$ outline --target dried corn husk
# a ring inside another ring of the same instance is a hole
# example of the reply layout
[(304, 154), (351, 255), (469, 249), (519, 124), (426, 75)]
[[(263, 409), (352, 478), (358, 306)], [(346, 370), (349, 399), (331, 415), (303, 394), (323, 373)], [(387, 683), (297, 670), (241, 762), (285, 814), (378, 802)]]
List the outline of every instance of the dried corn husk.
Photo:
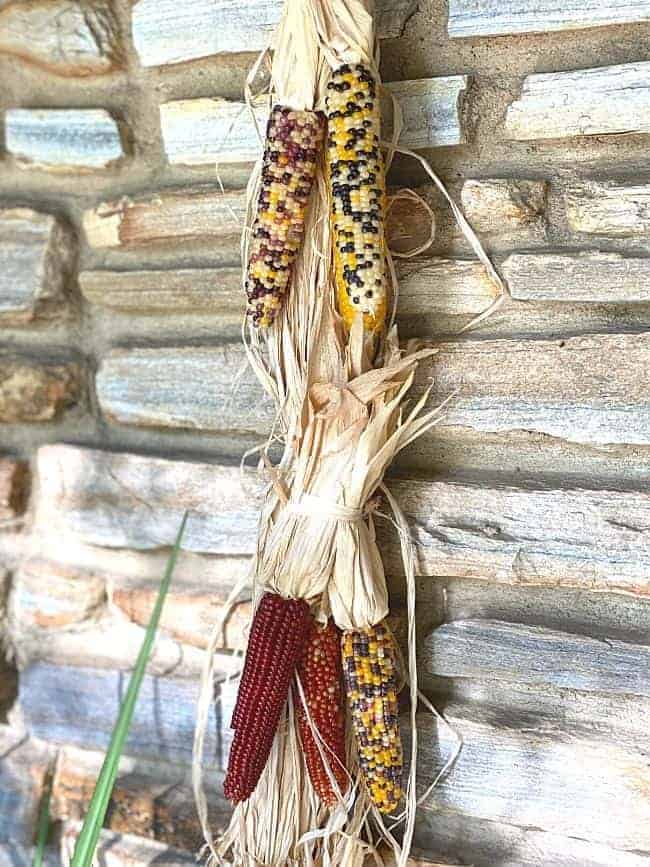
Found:
[[(250, 799), (236, 807), (230, 827), (218, 841), (212, 840), (201, 782), (201, 759), (207, 712), (214, 695), (213, 655), (230, 608), (227, 604), (214, 633), (203, 678), (195, 743), (195, 788), (199, 813), (214, 862), (241, 867), (362, 867), (365, 863), (384, 864), (378, 844), (387, 843), (397, 867), (406, 867), (413, 834), (416, 806), (417, 729), (414, 722), (419, 697), (415, 653), (415, 599), (413, 553), (405, 519), (382, 479), (395, 454), (436, 423), (441, 410), (426, 408), (426, 393), (413, 405), (406, 405), (418, 363), (435, 351), (412, 342), (401, 348), (394, 326), (377, 338), (364, 332), (361, 315), (348, 332), (336, 311), (325, 168), (319, 167), (306, 220), (305, 242), (297, 258), (290, 292), (277, 318), (265, 332), (244, 330), (250, 365), (277, 405), (276, 423), (260, 460), (267, 487), (251, 575), (255, 599), (268, 590), (308, 600), (323, 621), (331, 614), (341, 629), (360, 629), (380, 622), (388, 612), (386, 582), (375, 536), (375, 494), (383, 492), (400, 535), (406, 576), (409, 621), (407, 670), (403, 673), (411, 692), (411, 747), (405, 811), (398, 819), (404, 829), (401, 845), (371, 803), (361, 779), (352, 738), (348, 744), (349, 791), (334, 809), (323, 808), (312, 788), (302, 756), (292, 701), (288, 703), (261, 781)], [(300, 108), (323, 109), (329, 71), (344, 62), (363, 62), (378, 76), (370, 0), (286, 0), (271, 76), (273, 101)], [(252, 224), (259, 180), (259, 165), (250, 181), (248, 230)], [(464, 217), (460, 225), (489, 263)], [(388, 163), (398, 148), (399, 121), (389, 150)], [(280, 442), (282, 457), (273, 465), (270, 446)], [(248, 231), (244, 232), (242, 248), (246, 262)], [(454, 754), (433, 785), (455, 759)], [(267, 57), (264, 53), (253, 74)]]

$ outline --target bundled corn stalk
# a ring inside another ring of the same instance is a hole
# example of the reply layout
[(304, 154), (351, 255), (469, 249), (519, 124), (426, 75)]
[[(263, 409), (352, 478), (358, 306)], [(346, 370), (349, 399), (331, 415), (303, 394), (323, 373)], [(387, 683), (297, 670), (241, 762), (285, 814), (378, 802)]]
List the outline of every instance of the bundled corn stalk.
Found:
[[(418, 696), (415, 651), (413, 566), (407, 524), (382, 479), (395, 455), (437, 421), (440, 411), (426, 409), (427, 393), (407, 409), (406, 401), (419, 362), (434, 353), (412, 342), (402, 347), (388, 317), (396, 291), (384, 227), (386, 208), (385, 170), (380, 139), (379, 80), (370, 0), (286, 0), (272, 67), (270, 116), (262, 158), (249, 182), (249, 218), (243, 241), (248, 305), (246, 343), (252, 367), (275, 401), (282, 456), (274, 466), (266, 452), (263, 461), (269, 482), (261, 516), (257, 551), (252, 567), (255, 609), (231, 728), (235, 731), (223, 790), (236, 807), (229, 829), (213, 841), (201, 784), (200, 763), (208, 707), (213, 695), (212, 653), (205, 668), (195, 744), (195, 789), (204, 831), (215, 862), (242, 867), (362, 866), (370, 855), (380, 865), (379, 842), (391, 846), (398, 867), (406, 864), (414, 829), (417, 744), (415, 718)], [(401, 537), (409, 599), (408, 670), (400, 670), (395, 642), (387, 625), (388, 593), (373, 526), (378, 494), (384, 491)], [(411, 704), (411, 768), (405, 780), (397, 693), (408, 680)], [(395, 821), (404, 825), (401, 845), (391, 834)], [(227, 607), (214, 632), (213, 651), (228, 613)]]
[[(401, 411), (418, 362), (433, 351), (410, 346), (402, 353), (392, 336), (384, 341), (384, 363), (376, 369), (369, 363), (362, 317), (355, 319), (350, 330), (325, 304), (319, 345), (328, 346), (328, 353), (313, 360), (312, 374), (292, 448), (293, 457), (274, 477), (262, 514), (258, 551), (254, 563), (256, 605), (237, 701), (231, 723), (235, 732), (223, 791), (236, 806), (231, 827), (214, 849), (224, 863), (278, 865), (339, 864), (362, 865), (386, 826), (380, 817), (395, 814), (403, 804), (403, 761), (398, 716), (398, 693), (401, 682), (394, 640), (387, 626), (388, 598), (384, 573), (375, 538), (373, 500), (392, 457), (437, 418), (437, 411), (424, 411), (425, 394), (406, 415)], [(398, 860), (403, 850), (395, 843)]]

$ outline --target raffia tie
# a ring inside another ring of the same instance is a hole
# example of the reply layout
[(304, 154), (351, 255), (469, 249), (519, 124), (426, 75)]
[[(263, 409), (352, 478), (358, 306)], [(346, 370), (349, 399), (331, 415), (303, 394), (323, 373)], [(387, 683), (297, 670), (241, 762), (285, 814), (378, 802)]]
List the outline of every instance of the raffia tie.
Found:
[(344, 523), (360, 523), (364, 517), (364, 511), (361, 509), (348, 507), (343, 504), (339, 504), (311, 494), (304, 494), (299, 501), (289, 501), (286, 508), (294, 514), (317, 517), (328, 520), (333, 520)]

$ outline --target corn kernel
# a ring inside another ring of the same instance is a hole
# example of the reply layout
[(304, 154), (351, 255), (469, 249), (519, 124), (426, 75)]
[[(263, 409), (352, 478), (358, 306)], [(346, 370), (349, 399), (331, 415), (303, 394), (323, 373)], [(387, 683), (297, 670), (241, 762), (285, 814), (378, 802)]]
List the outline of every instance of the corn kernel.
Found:
[(396, 809), (402, 796), (401, 780), (403, 764), (402, 749), (399, 731), (394, 638), (383, 622), (367, 629), (345, 632), (342, 641), (343, 672), (360, 764), (372, 800), (381, 812), (390, 813)]
[[(294, 262), (302, 242), (306, 207), (315, 175), (317, 159), (324, 134), (324, 118), (320, 113), (294, 110), (276, 105), (272, 110), (268, 123), (259, 199), (250, 245), (246, 283), (247, 315), (254, 326), (268, 327), (275, 318), (290, 284)], [(270, 276), (256, 267), (260, 262), (271, 267)]]
[(385, 184), (383, 160), (380, 148), (380, 121), (377, 84), (371, 72), (361, 64), (352, 66), (345, 64), (335, 71), (328, 85), (327, 107), (328, 115), (328, 169), (334, 241), (334, 260), (339, 312), (349, 328), (359, 313), (363, 315), (364, 328), (373, 332), (381, 329), (385, 321), (387, 309), (387, 275), (384, 234)]

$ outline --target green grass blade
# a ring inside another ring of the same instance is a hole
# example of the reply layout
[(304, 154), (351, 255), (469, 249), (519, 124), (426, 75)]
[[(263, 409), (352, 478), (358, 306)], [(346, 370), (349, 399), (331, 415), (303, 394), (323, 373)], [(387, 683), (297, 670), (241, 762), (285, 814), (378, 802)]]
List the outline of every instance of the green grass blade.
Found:
[(37, 829), (36, 846), (32, 863), (32, 867), (42, 867), (44, 852), (47, 842), (50, 826), (50, 807), (52, 792), (52, 773), (48, 771), (41, 801)]
[(79, 836), (76, 843), (70, 867), (91, 867), (116, 778), (120, 759), (129, 731), (137, 698), (154, 642), (163, 606), (177, 560), (188, 515), (185, 513), (172, 551), (170, 555), (146, 632), (111, 738), (108, 750)]

